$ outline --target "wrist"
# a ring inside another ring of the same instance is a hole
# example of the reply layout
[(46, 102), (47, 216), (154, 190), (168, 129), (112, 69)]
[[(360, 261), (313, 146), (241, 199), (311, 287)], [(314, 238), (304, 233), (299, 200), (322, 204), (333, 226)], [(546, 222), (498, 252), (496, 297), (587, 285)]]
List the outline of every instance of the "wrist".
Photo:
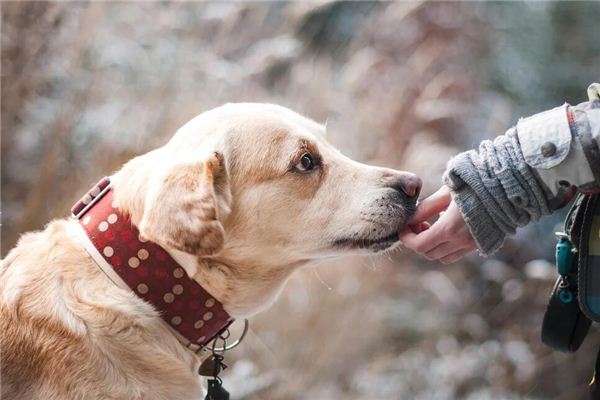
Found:
[(463, 219), (480, 253), (485, 256), (491, 255), (501, 248), (504, 242), (506, 235), (494, 221), (488, 213), (483, 203), (474, 190), (467, 186), (464, 186), (458, 190), (452, 190), (452, 194), (453, 200), (457, 205)]

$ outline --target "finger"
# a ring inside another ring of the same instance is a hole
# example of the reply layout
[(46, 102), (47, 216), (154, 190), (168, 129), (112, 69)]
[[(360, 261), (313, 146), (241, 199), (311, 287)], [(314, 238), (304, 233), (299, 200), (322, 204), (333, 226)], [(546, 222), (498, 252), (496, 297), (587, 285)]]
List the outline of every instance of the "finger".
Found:
[(455, 262), (458, 261), (463, 258), (474, 250), (470, 248), (465, 248), (467, 249), (462, 249), (448, 255), (438, 260), (444, 264), (450, 264)]
[(429, 260), (438, 260), (455, 252), (463, 249), (454, 242), (450, 241), (449, 242), (445, 242), (438, 245), (423, 255)]
[(415, 251), (420, 254), (425, 254), (441, 243), (447, 241), (447, 239), (434, 224), (428, 229), (416, 235), (410, 228), (406, 228), (402, 231), (400, 233), (399, 237), (404, 246)]
[(409, 225), (409, 227), (415, 234), (419, 234), (423, 232), (431, 227), (431, 224), (425, 221), (415, 224), (413, 224)]
[(414, 232), (410, 226), (407, 226), (399, 232), (399, 238), (406, 247), (406, 243), (414, 240), (414, 239), (417, 235), (418, 234)]
[(411, 222), (422, 222), (438, 214), (447, 208), (451, 201), (450, 189), (444, 185), (440, 189), (430, 196), (420, 202), (415, 213), (411, 219)]

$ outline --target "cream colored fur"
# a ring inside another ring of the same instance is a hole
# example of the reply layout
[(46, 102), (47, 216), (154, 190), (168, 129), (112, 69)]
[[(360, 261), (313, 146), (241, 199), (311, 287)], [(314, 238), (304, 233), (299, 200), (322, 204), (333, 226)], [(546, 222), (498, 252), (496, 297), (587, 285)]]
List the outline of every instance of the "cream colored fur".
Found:
[[(396, 246), (395, 234), (406, 221), (415, 202), (389, 185), (409, 175), (388, 169), (367, 166), (344, 157), (324, 140), (324, 127), (285, 108), (264, 104), (229, 104), (201, 114), (180, 129), (167, 145), (131, 160), (112, 177), (116, 200), (123, 212), (128, 213), (145, 237), (160, 244), (183, 266), (187, 273), (219, 300), (233, 317), (248, 317), (267, 307), (277, 296), (291, 272), (317, 260), (353, 252), (367, 254)], [(151, 306), (129, 291), (115, 286), (92, 260), (80, 242), (74, 220), (64, 219), (51, 222), (43, 231), (25, 234), (2, 262), (0, 273), (0, 342), (2, 354), (2, 399), (200, 399), (204, 394), (196, 371), (199, 361), (196, 355), (181, 345)], [(304, 175), (294, 170), (302, 155), (308, 152), (322, 160), (320, 167)]]

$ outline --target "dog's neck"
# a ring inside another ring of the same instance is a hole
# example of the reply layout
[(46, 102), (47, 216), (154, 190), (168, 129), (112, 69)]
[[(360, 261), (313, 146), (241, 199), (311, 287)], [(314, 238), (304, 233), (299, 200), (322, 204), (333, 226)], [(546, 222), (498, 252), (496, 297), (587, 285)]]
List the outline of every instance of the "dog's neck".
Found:
[[(270, 260), (259, 260), (245, 261), (234, 260), (224, 254), (236, 253), (234, 249), (226, 249), (215, 255), (208, 257), (202, 257), (175, 249), (161, 242), (162, 247), (182, 266), (190, 277), (195, 280), (212, 295), (223, 304), (226, 311), (234, 318), (241, 318), (249, 316), (268, 308), (277, 297), (291, 273), (305, 263), (301, 262), (288, 262), (274, 259)], [(140, 221), (144, 212), (144, 200), (149, 188), (149, 179), (155, 172), (145, 167), (160, 164), (160, 148), (143, 156), (133, 159), (114, 175), (111, 179), (121, 211), (130, 215), (133, 224), (137, 225)], [(157, 159), (150, 163), (141, 161), (148, 157)], [(127, 190), (120, 190), (121, 187), (127, 187)]]
[(191, 278), (185, 276), (186, 272), (178, 262), (171, 257), (160, 244), (147, 240), (131, 221), (130, 217), (122, 212), (112, 190), (110, 178), (105, 177), (84, 194), (72, 208), (72, 214), (79, 222), (81, 243), (100, 268), (117, 286), (130, 290), (138, 296), (155, 307), (163, 321), (175, 331), (183, 344), (193, 350), (206, 345), (213, 338), (229, 326), (233, 320), (216, 297)]
[(271, 272), (262, 276), (257, 276), (252, 272), (259, 269), (250, 263), (243, 265), (218, 257), (202, 258), (178, 250), (166, 248), (169, 253), (186, 271), (191, 277), (221, 302), (229, 314), (235, 318), (242, 318), (251, 316), (269, 307), (279, 295), (287, 279), (302, 263), (294, 263), (287, 265), (274, 265), (267, 269), (263, 263), (259, 270)]

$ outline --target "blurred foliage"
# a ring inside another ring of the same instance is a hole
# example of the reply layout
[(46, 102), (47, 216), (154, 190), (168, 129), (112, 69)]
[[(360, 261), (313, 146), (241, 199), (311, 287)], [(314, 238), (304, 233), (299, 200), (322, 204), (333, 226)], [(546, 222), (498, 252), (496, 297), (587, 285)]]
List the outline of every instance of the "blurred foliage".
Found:
[(525, 115), (535, 113), (566, 101), (575, 104), (587, 100), (582, 94), (582, 88), (586, 88), (593, 79), (598, 79), (600, 58), (600, 44), (597, 33), (592, 29), (597, 23), (599, 6), (598, 2), (580, 2), (573, 4), (563, 2), (551, 3), (534, 2), (530, 3), (516, 3), (510, 7), (497, 3), (486, 5), (480, 12), (501, 34), (490, 40), (489, 67), (489, 87), (506, 94)]
[[(264, 101), (282, 104), (327, 124), (329, 140), (348, 155), (362, 161), (411, 170), (426, 179), (425, 194), (436, 189), (446, 161), (455, 153), (504, 132), (520, 117), (560, 104), (584, 101), (586, 84), (599, 79), (600, 55), (597, 26), (599, 2), (530, 3), (314, 2), (104, 3), (2, 2), (1, 113), (2, 255), (13, 246), (21, 232), (41, 228), (50, 218), (64, 216), (80, 191), (117, 168), (129, 158), (163, 144), (178, 127), (202, 111), (230, 101)], [(594, 330), (577, 355), (563, 355), (548, 350), (539, 339), (542, 312), (555, 275), (551, 263), (554, 227), (561, 219), (555, 216), (520, 231), (497, 257), (487, 261), (475, 256), (459, 265), (442, 268), (402, 252), (375, 259), (348, 258), (294, 275), (276, 306), (253, 319), (251, 337), (234, 354), (235, 362), (224, 378), (236, 398), (254, 399), (389, 399), (584, 399), (598, 341)]]

